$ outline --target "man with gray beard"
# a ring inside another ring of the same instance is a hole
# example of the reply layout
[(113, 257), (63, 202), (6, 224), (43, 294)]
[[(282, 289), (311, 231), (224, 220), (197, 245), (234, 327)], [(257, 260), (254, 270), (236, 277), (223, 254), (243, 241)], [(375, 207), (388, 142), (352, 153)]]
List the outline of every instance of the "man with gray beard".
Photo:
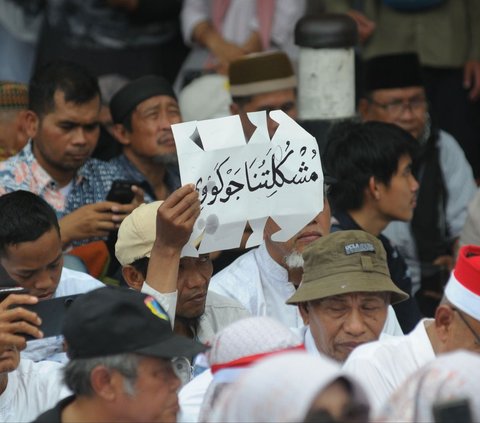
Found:
[[(210, 282), (209, 290), (239, 301), (253, 316), (269, 316), (281, 322), (291, 328), (304, 328), (304, 323), (297, 306), (285, 304), (289, 298), (293, 296), (302, 279), (303, 271), (303, 261), (302, 254), (305, 248), (316, 240), (330, 233), (330, 208), (328, 200), (325, 195), (323, 210), (308, 224), (292, 238), (284, 242), (277, 242), (272, 240), (272, 235), (280, 229), (273, 220), (269, 219), (264, 230), (264, 241), (260, 246), (249, 251), (241, 256), (231, 264), (213, 277)], [(402, 333), (393, 309), (389, 307), (387, 319), (382, 332), (397, 336)]]
[(145, 192), (145, 201), (164, 200), (176, 189), (180, 186), (180, 181), (175, 144), (171, 125), (183, 122), (175, 94), (169, 82), (161, 76), (147, 75), (132, 81), (126, 85), (114, 95), (110, 103), (110, 109), (114, 125), (113, 131), (116, 138), (123, 146), (122, 154), (109, 162), (119, 168), (119, 179), (137, 181)]

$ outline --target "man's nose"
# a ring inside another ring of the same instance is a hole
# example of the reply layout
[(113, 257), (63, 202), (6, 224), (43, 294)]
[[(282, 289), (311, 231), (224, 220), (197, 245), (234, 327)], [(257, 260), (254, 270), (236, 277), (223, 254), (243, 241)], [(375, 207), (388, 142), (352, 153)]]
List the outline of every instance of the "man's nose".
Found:
[(348, 315), (344, 323), (344, 331), (354, 336), (361, 336), (365, 332), (366, 328), (364, 318), (362, 314), (358, 309), (354, 308)]
[(189, 274), (187, 278), (187, 286), (190, 288), (202, 288), (206, 286), (208, 282), (208, 279), (198, 270), (192, 270)]
[(85, 129), (80, 126), (78, 126), (74, 131), (74, 133), (72, 139), (72, 143), (76, 145), (81, 145), (86, 143), (87, 141), (87, 137), (85, 131)]
[(47, 289), (53, 286), (54, 284), (54, 279), (52, 275), (49, 271), (45, 269), (39, 274), (38, 275), (35, 281), (34, 285), (35, 289), (42, 290)]
[(417, 192), (419, 188), (419, 184), (417, 180), (414, 175), (411, 175), (411, 188), (412, 192)]

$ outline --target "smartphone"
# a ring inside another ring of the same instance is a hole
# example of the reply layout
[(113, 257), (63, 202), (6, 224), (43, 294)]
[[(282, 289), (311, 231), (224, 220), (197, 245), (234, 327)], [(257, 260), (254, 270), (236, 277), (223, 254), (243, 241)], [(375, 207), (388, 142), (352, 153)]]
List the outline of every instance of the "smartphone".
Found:
[[(41, 318), (42, 324), (38, 327), (43, 333), (45, 338), (60, 335), (62, 330), (63, 323), (67, 310), (71, 305), (81, 294), (72, 295), (44, 300), (39, 301), (37, 304), (29, 305), (19, 305), (21, 307), (34, 312)], [(36, 339), (29, 335), (23, 334), (27, 340)]]
[(450, 423), (455, 422), (470, 423), (473, 421), (470, 406), (469, 400), (466, 398), (462, 399), (458, 399), (435, 403), (432, 408), (435, 422), (438, 423)]
[(21, 287), (16, 286), (12, 286), (8, 285), (10, 286), (4, 286), (0, 287), (0, 302), (4, 301), (10, 294), (27, 294), (28, 292), (29, 291)]
[(125, 180), (114, 180), (106, 198), (107, 201), (111, 201), (123, 204), (128, 204), (133, 200), (135, 193), (131, 190), (132, 185), (139, 185), (139, 181)]

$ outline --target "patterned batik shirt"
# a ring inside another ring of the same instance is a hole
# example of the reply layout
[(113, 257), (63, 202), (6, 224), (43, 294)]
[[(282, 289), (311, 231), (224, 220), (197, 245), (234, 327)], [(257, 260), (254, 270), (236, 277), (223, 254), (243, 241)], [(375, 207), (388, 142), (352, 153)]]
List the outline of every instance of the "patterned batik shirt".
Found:
[(69, 194), (65, 197), (60, 190), (59, 186), (38, 162), (34, 156), (32, 149), (32, 139), (20, 152), (7, 160), (0, 163), (0, 195), (18, 190), (24, 190), (32, 192), (40, 196), (52, 206), (56, 212), (58, 219), (84, 205), (104, 201), (114, 179), (118, 177), (118, 169), (114, 166), (96, 159), (89, 159), (78, 171), (75, 177)]
[[(110, 164), (118, 169), (118, 179), (124, 179), (138, 182), (138, 185), (144, 190), (145, 196), (145, 202), (149, 203), (157, 200), (154, 190), (145, 177), (125, 155), (122, 154), (108, 161)], [(166, 165), (165, 179), (164, 180), (168, 190), (171, 193), (180, 187), (180, 177), (178, 165), (174, 164)]]

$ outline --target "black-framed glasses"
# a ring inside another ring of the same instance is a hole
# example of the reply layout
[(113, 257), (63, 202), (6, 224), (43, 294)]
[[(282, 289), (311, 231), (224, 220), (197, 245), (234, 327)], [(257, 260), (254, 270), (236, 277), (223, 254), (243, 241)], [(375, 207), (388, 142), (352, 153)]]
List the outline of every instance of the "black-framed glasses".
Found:
[(398, 99), (388, 103), (380, 103), (376, 101), (371, 98), (368, 101), (372, 104), (382, 109), (393, 117), (397, 117), (401, 115), (408, 108), (411, 112), (417, 113), (425, 110), (426, 103), (426, 99), (423, 95), (421, 96), (416, 96), (409, 99), (405, 100)]
[(467, 320), (465, 317), (465, 315), (459, 309), (452, 307), (451, 307), (453, 311), (456, 311), (461, 319), (475, 338), (475, 343), (480, 346), (480, 335), (475, 331), (471, 325)]

